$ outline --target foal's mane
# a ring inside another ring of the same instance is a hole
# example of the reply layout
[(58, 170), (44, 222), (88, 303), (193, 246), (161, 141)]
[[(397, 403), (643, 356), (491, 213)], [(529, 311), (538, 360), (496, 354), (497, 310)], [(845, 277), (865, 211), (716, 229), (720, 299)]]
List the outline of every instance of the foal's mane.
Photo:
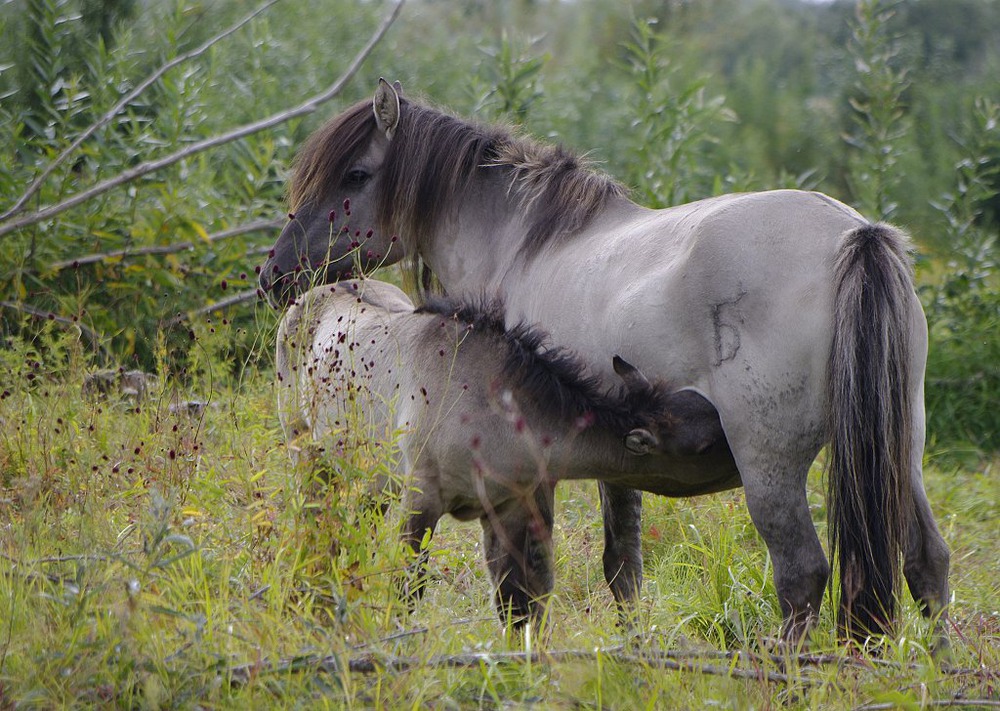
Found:
[[(591, 169), (577, 156), (559, 146), (546, 145), (514, 134), (505, 125), (486, 125), (467, 121), (400, 97), (400, 120), (389, 145), (382, 168), (376, 200), (377, 227), (385, 233), (400, 236), (419, 250), (437, 228), (442, 217), (461, 203), (465, 192), (479, 169), (508, 167), (511, 194), (528, 217), (524, 248), (529, 256), (538, 253), (550, 240), (577, 232), (612, 197), (626, 194), (624, 188), (604, 174)], [(309, 138), (297, 156), (289, 190), (290, 210), (294, 212), (300, 205), (334, 193), (341, 187), (349, 170), (359, 160), (377, 131), (370, 99), (359, 102), (328, 122)]]
[(503, 376), (513, 385), (523, 390), (529, 402), (565, 421), (593, 424), (612, 432), (623, 434), (638, 426), (649, 426), (653, 418), (665, 412), (668, 389), (660, 383), (638, 391), (627, 391), (624, 386), (609, 390), (601, 386), (597, 378), (587, 374), (585, 364), (567, 349), (545, 347), (549, 336), (539, 329), (523, 322), (509, 329), (505, 324), (503, 303), (497, 300), (482, 300), (478, 303), (470, 303), (436, 295), (429, 296), (425, 304), (416, 309), (416, 313), (442, 315), (470, 326), (470, 337), (488, 339), (497, 345), (503, 362)]

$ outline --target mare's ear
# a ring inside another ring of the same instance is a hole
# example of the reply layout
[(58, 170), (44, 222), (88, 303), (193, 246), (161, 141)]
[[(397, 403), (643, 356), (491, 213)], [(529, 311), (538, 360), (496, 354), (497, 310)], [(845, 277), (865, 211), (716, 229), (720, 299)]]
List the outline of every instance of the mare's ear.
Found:
[(404, 96), (403, 88), (401, 82), (397, 80), (392, 81), (392, 86), (396, 93), (399, 98)]
[(621, 377), (625, 384), (627, 389), (631, 392), (648, 389), (652, 387), (648, 380), (639, 370), (617, 355), (613, 356), (613, 366), (615, 373)]
[(398, 92), (384, 78), (380, 78), (373, 100), (373, 111), (375, 116), (377, 128), (384, 133), (387, 138), (391, 139), (398, 125), (400, 113), (400, 102)]
[(643, 428), (635, 428), (626, 435), (624, 443), (627, 451), (635, 455), (646, 455), (652, 450), (658, 448), (659, 442), (655, 435)]

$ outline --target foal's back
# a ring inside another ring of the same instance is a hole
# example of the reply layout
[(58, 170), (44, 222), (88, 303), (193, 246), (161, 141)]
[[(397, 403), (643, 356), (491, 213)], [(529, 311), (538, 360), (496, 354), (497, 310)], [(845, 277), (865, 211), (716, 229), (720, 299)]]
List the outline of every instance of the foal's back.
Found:
[[(280, 417), (287, 436), (294, 437), (308, 431), (317, 436), (332, 431), (349, 429), (355, 445), (366, 442), (388, 442), (397, 437), (407, 441), (419, 437), (426, 441), (430, 427), (443, 428), (437, 438), (450, 436), (446, 424), (454, 404), (461, 398), (472, 399), (480, 387), (469, 387), (501, 369), (498, 355), (475, 341), (465, 323), (442, 314), (418, 312), (409, 298), (394, 285), (374, 280), (361, 280), (316, 287), (298, 299), (280, 323), (277, 341), (276, 366), (278, 372)], [(420, 450), (411, 440), (405, 450)]]

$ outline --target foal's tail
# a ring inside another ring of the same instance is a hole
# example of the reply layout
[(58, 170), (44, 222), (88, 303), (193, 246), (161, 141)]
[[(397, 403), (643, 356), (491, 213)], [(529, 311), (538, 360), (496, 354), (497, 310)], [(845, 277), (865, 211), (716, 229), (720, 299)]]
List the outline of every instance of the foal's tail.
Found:
[(831, 554), (839, 565), (841, 581), (838, 626), (842, 633), (858, 639), (888, 631), (895, 616), (895, 598), (900, 586), (900, 559), (905, 543), (907, 514), (910, 507), (910, 471), (913, 442), (910, 342), (913, 277), (906, 236), (884, 224), (869, 224), (847, 233), (836, 264), (834, 330), (830, 363), (830, 419), (829, 494)]

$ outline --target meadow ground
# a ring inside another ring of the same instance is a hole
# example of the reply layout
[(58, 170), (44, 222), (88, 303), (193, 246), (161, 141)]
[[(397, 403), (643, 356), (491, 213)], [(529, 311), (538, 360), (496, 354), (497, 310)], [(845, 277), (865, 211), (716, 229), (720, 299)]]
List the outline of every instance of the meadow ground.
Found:
[[(431, 544), (430, 586), (412, 615), (396, 599), (394, 582), (407, 557), (395, 540), (398, 511), (384, 519), (357, 506), (366, 481), (386, 459), (367, 450), (294, 462), (278, 427), (269, 375), (249, 371), (242, 381), (223, 388), (204, 378), (187, 393), (167, 380), (153, 384), (145, 401), (84, 396), (77, 368), (49, 368), (31, 347), (4, 350), (0, 434), (0, 708), (90, 705), (158, 707), (319, 707), (760, 708), (970, 708), (1000, 705), (1000, 545), (997, 461), (928, 455), (926, 477), (930, 498), (952, 552), (951, 658), (945, 665), (930, 657), (925, 626), (907, 595), (900, 633), (876, 655), (852, 652), (835, 644), (833, 614), (827, 609), (807, 651), (772, 655), (768, 642), (781, 623), (767, 555), (748, 517), (740, 491), (683, 501), (646, 496), (644, 521), (645, 585), (633, 636), (623, 638), (601, 570), (602, 532), (594, 483), (560, 484), (556, 517), (556, 592), (542, 638), (523, 639), (502, 630), (493, 613), (489, 582), (480, 558), (479, 525), (446, 521)], [(810, 495), (821, 537), (826, 537), (820, 462), (810, 479)], [(208, 401), (204, 407), (175, 407), (193, 395)]]

